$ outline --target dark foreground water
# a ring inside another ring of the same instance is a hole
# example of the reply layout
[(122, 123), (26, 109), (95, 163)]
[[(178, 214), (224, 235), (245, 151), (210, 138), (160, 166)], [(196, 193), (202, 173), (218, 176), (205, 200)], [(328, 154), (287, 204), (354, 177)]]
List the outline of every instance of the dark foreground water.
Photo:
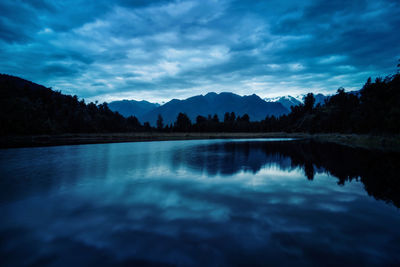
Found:
[(39, 266), (83, 266), (121, 265), (132, 266), (161, 265), (207, 266), (258, 265), (377, 265), (400, 264), (400, 161), (397, 155), (351, 149), (331, 144), (319, 144), (301, 141), (233, 140), (206, 140), (107, 144), (0, 150), (0, 266), (34, 265)]

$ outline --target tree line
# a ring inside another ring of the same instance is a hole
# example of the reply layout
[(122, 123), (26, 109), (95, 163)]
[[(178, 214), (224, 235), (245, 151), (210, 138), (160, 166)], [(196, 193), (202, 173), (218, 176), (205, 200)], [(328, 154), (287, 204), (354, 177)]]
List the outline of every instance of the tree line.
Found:
[(226, 112), (223, 119), (216, 115), (198, 116), (193, 123), (185, 113), (179, 113), (175, 122), (169, 125), (164, 125), (162, 115), (158, 116), (156, 127), (152, 127), (148, 122), (141, 124), (137, 118), (133, 116), (126, 118), (116, 112), (111, 111), (106, 103), (99, 104), (91, 102), (87, 104), (76, 96), (65, 95), (60, 92), (8, 75), (0, 75), (0, 135), (23, 134), (95, 133), (153, 131), (170, 132), (293, 132), (328, 133), (332, 132), (345, 133), (388, 133), (396, 134), (400, 133), (400, 72), (382, 78), (378, 78), (373, 82), (370, 77), (359, 92), (345, 92), (344, 88), (339, 88), (335, 94), (327, 98), (324, 103), (315, 105), (315, 96), (311, 93), (306, 95), (302, 104), (292, 107), (289, 114), (278, 117), (268, 115), (263, 121), (251, 121), (247, 114), (239, 116), (233, 112)]
[[(168, 131), (220, 132), (291, 132), (330, 133), (334, 132), (341, 133), (371, 133), (376, 134), (383, 133), (400, 134), (400, 73), (382, 78), (377, 78), (373, 83), (370, 77), (360, 91), (354, 92), (345, 92), (344, 88), (339, 88), (335, 94), (327, 98), (324, 103), (315, 105), (315, 96), (311, 93), (307, 94), (304, 99), (304, 103), (296, 106), (292, 106), (289, 114), (278, 117), (272, 116), (267, 116), (264, 120), (256, 122), (251, 122), (249, 117), (246, 113), (242, 117), (236, 116), (233, 112), (225, 114), (223, 121), (220, 121), (217, 115), (208, 115), (208, 117), (198, 116), (195, 123), (192, 124), (186, 114), (180, 113), (175, 123), (164, 128), (158, 123), (158, 129)], [(162, 117), (159, 116), (158, 122), (162, 123)]]
[(98, 104), (93, 102), (86, 104), (84, 100), (79, 100), (77, 96), (65, 95), (58, 91), (15, 77), (7, 75), (0, 75), (0, 135), (48, 134), (75, 133), (100, 133), (115, 132), (148, 131), (152, 129), (149, 124), (141, 124), (136, 117), (131, 117), (125, 118), (118, 113), (111, 111), (108, 107), (107, 103)]

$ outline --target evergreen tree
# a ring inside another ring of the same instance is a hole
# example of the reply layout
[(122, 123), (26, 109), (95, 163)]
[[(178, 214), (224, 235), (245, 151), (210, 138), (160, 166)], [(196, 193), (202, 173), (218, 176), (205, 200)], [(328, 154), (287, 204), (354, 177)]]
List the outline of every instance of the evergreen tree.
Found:
[(158, 114), (158, 118), (156, 123), (157, 125), (157, 129), (159, 130), (163, 130), (164, 126), (163, 122), (163, 118), (162, 118), (161, 114)]
[(179, 113), (177, 117), (177, 119), (175, 123), (175, 130), (183, 132), (192, 130), (191, 129), (191, 122), (188, 116), (184, 113)]

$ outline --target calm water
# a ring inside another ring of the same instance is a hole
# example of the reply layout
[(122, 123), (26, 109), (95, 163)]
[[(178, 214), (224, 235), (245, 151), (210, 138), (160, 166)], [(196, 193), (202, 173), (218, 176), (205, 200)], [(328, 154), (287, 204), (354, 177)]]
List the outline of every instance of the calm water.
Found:
[(202, 140), (88, 145), (0, 150), (0, 266), (35, 265), (39, 266), (162, 265), (207, 266), (256, 265), (319, 265), (358, 264), (369, 265), (400, 264), (400, 184), (398, 175), (400, 167), (398, 156), (352, 149), (333, 145), (291, 140)]

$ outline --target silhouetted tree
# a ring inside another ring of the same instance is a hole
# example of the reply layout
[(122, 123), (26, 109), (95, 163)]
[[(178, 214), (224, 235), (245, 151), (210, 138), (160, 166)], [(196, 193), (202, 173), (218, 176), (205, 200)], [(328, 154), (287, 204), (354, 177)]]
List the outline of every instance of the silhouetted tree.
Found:
[(215, 123), (219, 123), (219, 119), (217, 114), (214, 114), (213, 118), (212, 119), (213, 122)]
[(196, 117), (196, 124), (200, 124), (199, 125), (207, 123), (207, 119), (204, 117), (199, 115), (199, 116)]
[(191, 129), (191, 122), (188, 116), (184, 113), (179, 113), (177, 117), (177, 119), (175, 123), (175, 128), (177, 131), (181, 131), (183, 132), (192, 130)]
[(250, 122), (250, 118), (248, 114), (244, 114), (241, 118), (241, 120), (240, 121), (248, 123)]
[(312, 112), (315, 102), (315, 98), (313, 94), (314, 93), (309, 93), (305, 96), (304, 101), (304, 108), (305, 112)]
[(145, 131), (151, 131), (152, 129), (152, 127), (151, 127), (149, 122), (144, 122), (143, 126)]
[(158, 114), (157, 123), (156, 121), (157, 127), (158, 130), (162, 130), (164, 128), (163, 119), (161, 115), (162, 114)]

